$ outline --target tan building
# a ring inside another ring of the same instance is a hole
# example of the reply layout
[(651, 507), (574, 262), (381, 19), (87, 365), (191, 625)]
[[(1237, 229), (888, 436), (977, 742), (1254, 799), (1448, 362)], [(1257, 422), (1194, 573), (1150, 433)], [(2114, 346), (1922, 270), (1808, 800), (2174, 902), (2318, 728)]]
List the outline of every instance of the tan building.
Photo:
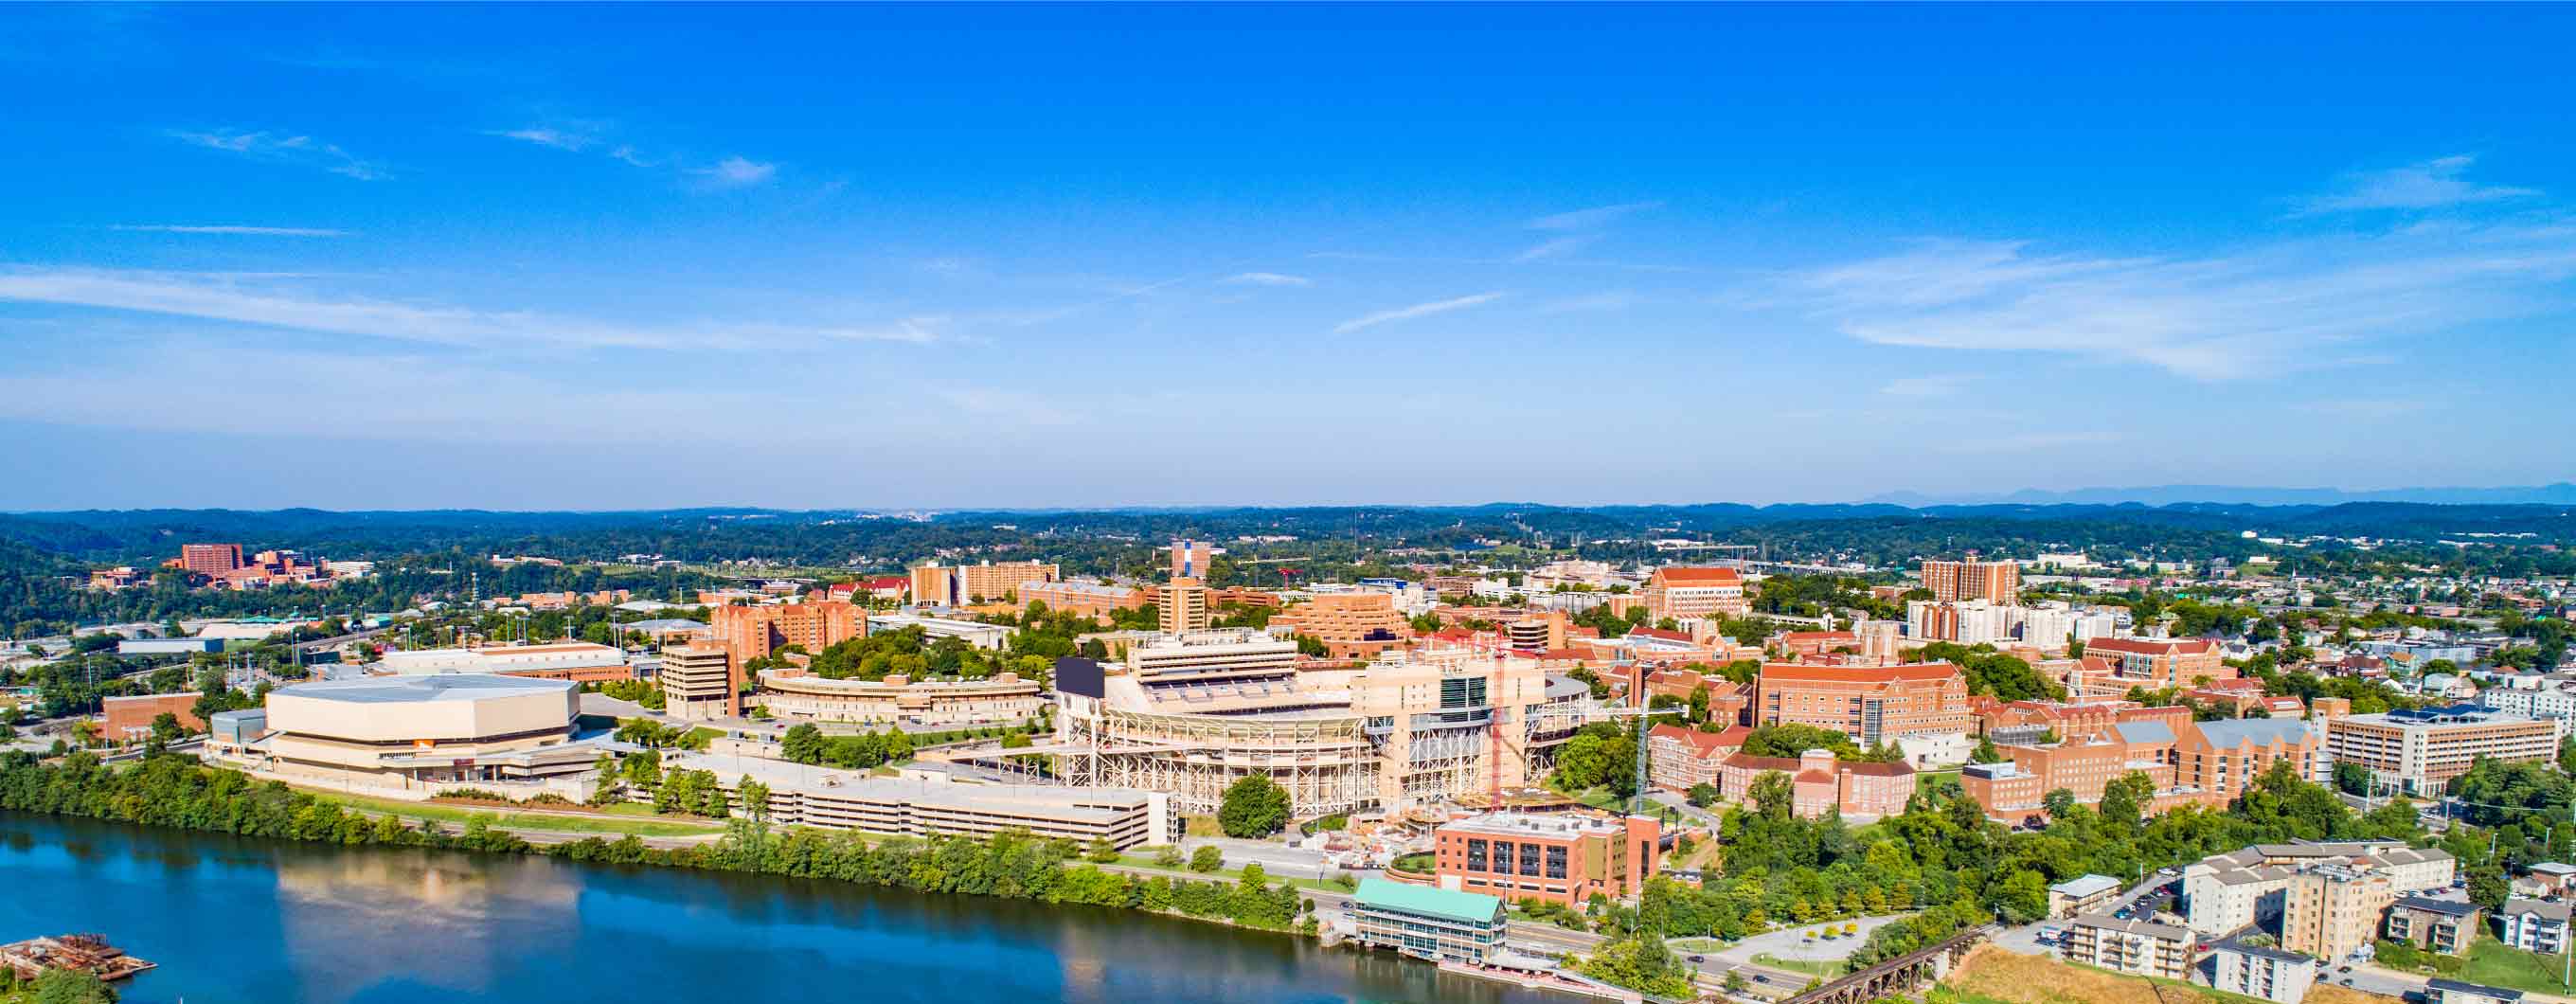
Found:
[(601, 748), (573, 740), (580, 688), (568, 681), (456, 674), (403, 677), (374, 677), (295, 684), (272, 692), (265, 702), (265, 737), (225, 747), (279, 774), (388, 786), (425, 787), (484, 781), (526, 781), (588, 770)]
[(2085, 644), (2085, 661), (2099, 660), (2106, 665), (2115, 687), (2142, 687), (2151, 691), (2169, 688), (2191, 688), (2238, 678), (2238, 670), (2223, 663), (2223, 653), (2216, 642), (2206, 639), (2096, 638)]
[(583, 683), (633, 679), (635, 674), (622, 648), (585, 642), (551, 642), (527, 645), (496, 645), (477, 648), (450, 648), (388, 651), (371, 670), (394, 675), (423, 675), (453, 673), (518, 676), (543, 679), (565, 679)]
[(1671, 566), (1655, 570), (1642, 591), (1650, 619), (1657, 621), (1667, 618), (1741, 618), (1749, 613), (1749, 602), (1741, 574), (1730, 568)]
[(1190, 579), (1204, 581), (1211, 577), (1211, 564), (1214, 553), (1213, 545), (1205, 541), (1175, 540), (1169, 548), (1170, 564), (1169, 577), (1173, 579)]
[(2543, 720), (2471, 705), (2452, 706), (2328, 718), (2326, 748), (2334, 761), (2355, 763), (2371, 771), (2375, 780), (2396, 785), (2410, 795), (2433, 795), (2443, 790), (2449, 780), (2466, 773), (2480, 757), (2503, 762), (2538, 762), (2554, 759), (2565, 719)]
[(692, 721), (736, 717), (741, 713), (739, 689), (734, 682), (733, 663), (726, 648), (715, 642), (689, 642), (664, 648), (656, 679), (665, 701), (665, 712), (675, 718)]
[(1063, 839), (1083, 843), (1102, 838), (1121, 850), (1174, 843), (1181, 835), (1183, 821), (1168, 796), (1148, 792), (1053, 785), (990, 784), (953, 780), (943, 771), (907, 771), (900, 777), (873, 776), (869, 771), (802, 765), (769, 758), (664, 751), (664, 768), (712, 772), (736, 815), (748, 814), (740, 794), (740, 781), (746, 777), (769, 788), (767, 807), (773, 824), (910, 836), (941, 834), (987, 839), (1005, 831), (1021, 831), (1041, 839)]
[(1193, 579), (1175, 579), (1160, 589), (1158, 598), (1161, 630), (1168, 635), (1207, 630), (1212, 622), (1210, 591), (1201, 581)]
[(2075, 918), (2067, 927), (2061, 952), (2067, 961), (2125, 973), (2175, 980), (2185, 980), (2192, 961), (2193, 934), (2187, 929), (2139, 920), (2126, 920), (2106, 915), (2093, 915)]
[(1324, 643), (1330, 655), (1337, 658), (1368, 657), (1401, 645), (1412, 635), (1411, 627), (1396, 606), (1391, 593), (1353, 593), (1318, 594), (1305, 602), (1288, 607), (1269, 621), (1274, 629), (1312, 637)]
[(1947, 561), (1927, 560), (1922, 563), (1921, 572), (1924, 587), (1932, 592), (1934, 602), (1949, 602), (1982, 599), (2003, 605), (2018, 604), (2020, 573), (2018, 564), (2011, 561)]
[(1974, 730), (1977, 717), (1970, 711), (1964, 673), (1949, 662), (1880, 667), (1840, 667), (1774, 663), (1765, 665), (1760, 673), (1754, 715), (1757, 725), (1802, 724), (1840, 732), (1865, 749), (1911, 736), (1963, 735)]
[(2303, 779), (2321, 783), (2330, 777), (2322, 735), (2312, 723), (2296, 719), (2226, 719), (2195, 723), (2182, 709), (2130, 707), (2117, 712), (2108, 727), (2095, 727), (2093, 715), (2064, 719), (2070, 730), (2051, 743), (2030, 739), (1996, 744), (2008, 760), (1994, 764), (1971, 764), (1962, 770), (1963, 792), (1983, 805), (1991, 818), (2014, 823), (2043, 821), (2045, 794), (2066, 789), (2080, 805), (2097, 806), (2108, 783), (2133, 773), (2145, 775), (2153, 785), (2153, 798), (2141, 809), (2154, 814), (2185, 803), (2222, 807), (2233, 801), (2276, 762), (2288, 761)]
[(898, 673), (879, 680), (833, 679), (812, 675), (799, 668), (776, 668), (759, 673), (759, 702), (774, 718), (859, 723), (902, 723), (930, 725), (973, 725), (1021, 721), (1037, 713), (1043, 702), (1040, 685), (1008, 671), (986, 680), (916, 681)]
[(2305, 869), (2290, 878), (2283, 889), (2281, 947), (2331, 960), (2348, 954), (2374, 941), (2384, 913), (2397, 895), (2387, 874), (2365, 867), (2326, 864)]
[(1021, 583), (1031, 581), (1051, 582), (1061, 578), (1059, 567), (1054, 563), (985, 561), (977, 564), (952, 566), (924, 565), (910, 569), (912, 602), (953, 608), (1000, 600), (1012, 595)]
[(1034, 604), (1044, 603), (1050, 611), (1075, 613), (1097, 619), (1106, 617), (1114, 611), (1142, 609), (1148, 600), (1142, 591), (1126, 587), (1101, 585), (1095, 582), (1069, 580), (1054, 582), (1031, 580), (1019, 585), (1016, 590), (1016, 600), (1024, 610)]
[(727, 649), (739, 673), (744, 663), (772, 655), (789, 645), (801, 647), (808, 655), (867, 633), (867, 618), (864, 611), (848, 601), (814, 601), (798, 603), (748, 606), (719, 606), (709, 610), (713, 638)]

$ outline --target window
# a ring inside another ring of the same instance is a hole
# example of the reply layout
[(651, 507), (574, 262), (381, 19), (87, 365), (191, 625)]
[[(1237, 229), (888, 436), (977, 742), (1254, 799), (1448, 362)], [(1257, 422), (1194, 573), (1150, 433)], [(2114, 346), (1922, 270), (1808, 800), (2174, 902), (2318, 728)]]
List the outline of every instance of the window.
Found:
[(1554, 879), (1565, 879), (1568, 874), (1568, 848), (1561, 846), (1552, 846), (1547, 849), (1546, 858), (1546, 877)]
[(1493, 871), (1502, 874), (1510, 874), (1513, 870), (1513, 856), (1514, 844), (1507, 842), (1497, 842), (1493, 845), (1495, 854)]
[(1480, 839), (1467, 839), (1466, 869), (1472, 871), (1483, 871), (1487, 869), (1488, 844), (1486, 840)]
[(1526, 876), (1536, 876), (1540, 874), (1541, 866), (1541, 846), (1534, 844), (1524, 844), (1521, 849), (1522, 854), (1519, 874)]

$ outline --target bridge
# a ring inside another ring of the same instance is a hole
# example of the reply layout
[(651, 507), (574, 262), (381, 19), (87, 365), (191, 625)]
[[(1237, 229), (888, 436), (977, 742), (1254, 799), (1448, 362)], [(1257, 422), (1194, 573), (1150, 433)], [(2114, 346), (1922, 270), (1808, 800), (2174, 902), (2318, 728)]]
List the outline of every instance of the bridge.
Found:
[(1778, 1004), (1864, 1004), (1885, 996), (1910, 993), (1921, 986), (1940, 980), (1975, 946), (1989, 939), (1997, 929), (1994, 925), (1981, 925), (1959, 933), (1934, 945), (1876, 964), (1823, 985), (1785, 998)]

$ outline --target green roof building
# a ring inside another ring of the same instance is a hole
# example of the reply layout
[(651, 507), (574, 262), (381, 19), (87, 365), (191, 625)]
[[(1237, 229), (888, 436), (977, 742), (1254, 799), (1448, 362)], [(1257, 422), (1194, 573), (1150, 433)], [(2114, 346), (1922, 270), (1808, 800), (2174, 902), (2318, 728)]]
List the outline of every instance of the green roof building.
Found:
[(1496, 897), (1374, 878), (1361, 881), (1350, 907), (1363, 946), (1388, 947), (1425, 960), (1482, 964), (1501, 949), (1508, 928), (1503, 901)]

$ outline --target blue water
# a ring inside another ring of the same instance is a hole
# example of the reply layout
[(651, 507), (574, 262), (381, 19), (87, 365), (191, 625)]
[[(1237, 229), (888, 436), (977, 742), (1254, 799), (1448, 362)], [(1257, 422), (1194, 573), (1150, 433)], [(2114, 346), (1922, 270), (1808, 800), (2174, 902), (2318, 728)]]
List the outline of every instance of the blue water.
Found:
[(206, 1004), (451, 1004), (457, 1000), (718, 1004), (782, 1001), (983, 1002), (1073, 1001), (1130, 1004), (1185, 1002), (1459, 1001), (1534, 1004), (1572, 1000), (1449, 974), (1388, 955), (1323, 949), (1304, 939), (1114, 910), (920, 894), (790, 878), (567, 863), (550, 859), (287, 843), (0, 812), (0, 942), (43, 934), (94, 932), (160, 967), (123, 987), (127, 1002)]

